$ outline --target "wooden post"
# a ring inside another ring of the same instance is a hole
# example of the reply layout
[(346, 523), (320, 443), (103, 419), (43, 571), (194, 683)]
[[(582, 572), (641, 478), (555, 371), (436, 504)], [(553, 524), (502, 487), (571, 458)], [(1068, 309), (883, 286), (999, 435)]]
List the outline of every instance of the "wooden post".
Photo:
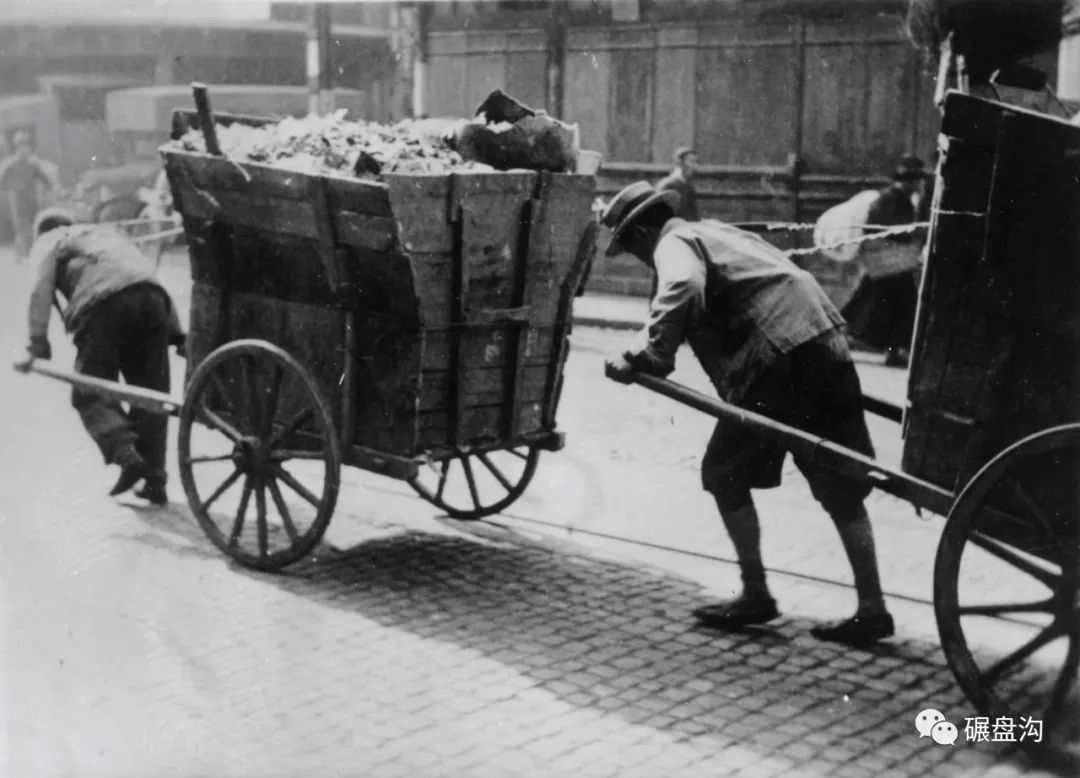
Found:
[(332, 88), (331, 15), (330, 5), (326, 3), (315, 3), (310, 7), (308, 20), (306, 68), (309, 91), (309, 112), (320, 115), (331, 112), (334, 108), (334, 98)]
[(546, 30), (545, 109), (553, 117), (562, 118), (564, 107), (567, 14), (565, 2), (556, 2), (550, 10)]

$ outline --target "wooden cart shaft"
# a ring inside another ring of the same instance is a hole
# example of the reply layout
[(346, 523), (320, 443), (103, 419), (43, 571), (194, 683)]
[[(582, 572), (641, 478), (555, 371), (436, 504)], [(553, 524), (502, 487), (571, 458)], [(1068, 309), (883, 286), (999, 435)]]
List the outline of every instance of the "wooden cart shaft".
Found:
[(635, 373), (633, 379), (635, 383), (714, 417), (727, 419), (752, 427), (766, 437), (782, 445), (792, 453), (851, 478), (870, 481), (874, 487), (940, 515), (947, 515), (954, 501), (954, 495), (945, 489), (884, 466), (866, 455), (766, 417), (712, 397), (674, 382), (645, 374)]

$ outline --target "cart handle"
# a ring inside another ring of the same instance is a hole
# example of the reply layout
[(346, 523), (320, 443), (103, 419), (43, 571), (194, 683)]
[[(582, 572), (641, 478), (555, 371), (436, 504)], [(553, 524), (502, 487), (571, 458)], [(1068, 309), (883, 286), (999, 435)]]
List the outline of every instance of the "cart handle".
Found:
[(165, 393), (153, 390), (75, 373), (45, 365), (36, 360), (30, 366), (30, 371), (71, 384), (80, 390), (98, 395), (106, 398), (128, 403), (133, 406), (153, 413), (174, 416), (178, 415), (182, 402)]
[(864, 454), (734, 405), (709, 396), (685, 386), (668, 380), (634, 371), (630, 379), (635, 383), (714, 417), (731, 420), (753, 428), (764, 436), (781, 444), (790, 451), (834, 472), (856, 479), (869, 481), (877, 488), (940, 515), (947, 515), (955, 497), (946, 489), (883, 466)]

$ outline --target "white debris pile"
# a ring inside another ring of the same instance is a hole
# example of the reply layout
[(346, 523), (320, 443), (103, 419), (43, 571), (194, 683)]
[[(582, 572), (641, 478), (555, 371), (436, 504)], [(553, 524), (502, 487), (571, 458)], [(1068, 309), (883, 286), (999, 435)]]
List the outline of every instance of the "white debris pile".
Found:
[[(384, 173), (403, 174), (444, 174), (459, 170), (492, 171), (490, 166), (463, 158), (461, 154), (452, 149), (441, 131), (453, 131), (436, 122), (406, 120), (393, 125), (345, 120), (345, 109), (325, 116), (289, 117), (278, 122), (256, 127), (241, 124), (215, 125), (218, 143), (223, 154), (233, 160), (259, 163), (310, 174), (337, 175), (376, 180)], [(193, 129), (169, 145), (189, 151), (206, 153), (205, 139), (201, 130)]]

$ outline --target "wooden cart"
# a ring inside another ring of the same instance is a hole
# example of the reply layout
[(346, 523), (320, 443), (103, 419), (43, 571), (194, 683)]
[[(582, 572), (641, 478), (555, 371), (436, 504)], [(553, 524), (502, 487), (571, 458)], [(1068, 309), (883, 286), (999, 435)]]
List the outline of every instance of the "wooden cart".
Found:
[(1072, 770), (1080, 769), (1080, 701), (1076, 684), (1080, 655), (1080, 127), (1043, 115), (953, 92), (947, 99), (941, 133), (944, 143), (930, 236), (930, 249), (920, 296), (906, 409), (868, 398), (866, 409), (904, 424), (902, 473), (858, 453), (662, 379), (638, 375), (640, 384), (710, 414), (747, 424), (804, 456), (946, 518), (934, 568), (934, 607), (945, 657), (961, 687), (981, 716), (1019, 723), (1026, 718), (1043, 722), (1042, 742), (1012, 734)]
[[(555, 424), (574, 293), (594, 250), (593, 176), (523, 172), (385, 177), (385, 183), (301, 173), (166, 148), (162, 151), (177, 210), (183, 217), (193, 280), (186, 393), (179, 410), (179, 471), (187, 499), (203, 530), (224, 553), (246, 565), (263, 570), (280, 568), (312, 552), (327, 527), (337, 499), (341, 465), (350, 465), (405, 480), (423, 497), (455, 518), (476, 518), (500, 511), (521, 495), (535, 472), (539, 453), (564, 445)], [(199, 124), (197, 113), (176, 112), (174, 137)], [(267, 120), (218, 114), (217, 123), (261, 123)]]

